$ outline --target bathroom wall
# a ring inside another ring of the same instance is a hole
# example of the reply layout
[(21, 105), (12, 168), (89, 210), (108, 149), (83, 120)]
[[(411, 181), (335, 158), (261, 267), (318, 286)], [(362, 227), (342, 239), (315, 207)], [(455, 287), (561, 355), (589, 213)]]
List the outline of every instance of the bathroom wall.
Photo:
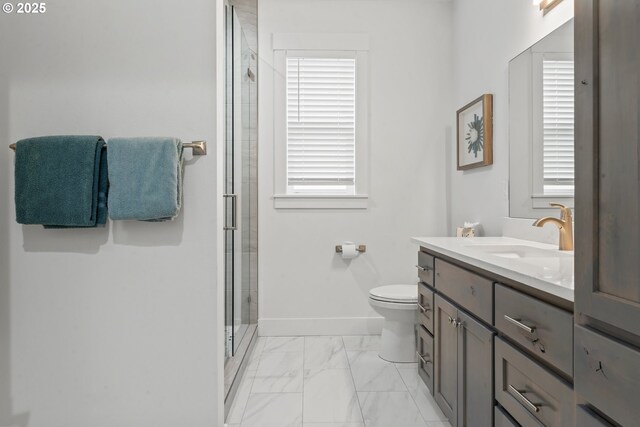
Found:
[[(0, 14), (0, 293), (0, 426), (16, 427), (213, 426), (220, 422), (222, 360), (218, 354), (222, 336), (216, 287), (216, 65), (217, 3), (210, 0), (194, 0), (184, 5), (167, 0), (68, 0), (47, 3), (47, 13), (37, 16)], [(7, 144), (25, 137), (44, 134), (173, 135), (185, 140), (204, 139), (210, 141), (210, 156), (187, 160), (184, 211), (176, 221), (167, 224), (128, 222), (110, 223), (105, 229), (75, 230), (51, 230), (15, 224), (13, 196), (13, 154)]]
[(573, 17), (574, 0), (565, 0), (544, 16), (529, 0), (453, 0), (453, 18), (454, 38), (453, 42), (454, 86), (453, 97), (455, 104), (449, 119), (455, 141), (455, 111), (484, 93), (492, 93), (494, 105), (494, 165), (462, 172), (456, 170), (455, 145), (450, 145), (450, 195), (449, 202), (451, 213), (449, 234), (465, 221), (481, 222), (486, 235), (501, 235), (503, 218), (509, 214), (508, 190), (509, 180), (508, 61)]
[[(416, 246), (409, 241), (411, 235), (442, 235), (446, 234), (445, 177), (445, 148), (450, 136), (446, 128), (453, 106), (451, 102), (451, 3), (446, 1), (420, 0), (259, 0), (259, 100), (259, 299), (260, 334), (266, 335), (380, 333), (381, 321), (368, 305), (368, 292), (372, 287), (395, 283), (415, 283)], [(271, 42), (273, 33), (349, 33), (368, 34), (370, 39), (370, 176), (369, 205), (366, 210), (298, 210), (274, 209), (273, 130), (273, 53)], [(335, 254), (334, 246), (346, 240), (367, 245), (367, 252), (348, 263)]]

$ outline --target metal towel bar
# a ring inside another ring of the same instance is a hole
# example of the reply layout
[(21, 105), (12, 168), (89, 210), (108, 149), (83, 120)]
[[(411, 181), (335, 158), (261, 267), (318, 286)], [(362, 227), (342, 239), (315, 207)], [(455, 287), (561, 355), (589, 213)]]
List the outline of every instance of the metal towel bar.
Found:
[[(206, 141), (194, 141), (190, 143), (183, 143), (183, 148), (191, 148), (194, 156), (202, 156), (207, 154), (207, 145)], [(15, 143), (9, 145), (9, 148), (15, 151), (16, 147)], [(107, 146), (105, 143), (105, 147)]]

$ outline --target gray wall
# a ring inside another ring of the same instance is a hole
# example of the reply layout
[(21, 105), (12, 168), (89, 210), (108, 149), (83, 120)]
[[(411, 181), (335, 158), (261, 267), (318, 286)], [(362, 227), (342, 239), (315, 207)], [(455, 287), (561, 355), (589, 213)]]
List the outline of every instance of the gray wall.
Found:
[(215, 426), (218, 414), (218, 343), (221, 339), (216, 310), (216, 157), (213, 145), (209, 156), (186, 162), (185, 210), (175, 222), (165, 224), (117, 222), (101, 230), (51, 231), (35, 226), (22, 227), (15, 223), (13, 197), (13, 155), (7, 144), (25, 137), (50, 134), (153, 135), (174, 135), (184, 140), (205, 139), (216, 145), (216, 1), (196, 0), (183, 4), (166, 0), (68, 0), (47, 3), (46, 15), (0, 15), (0, 426), (60, 427), (169, 426)]

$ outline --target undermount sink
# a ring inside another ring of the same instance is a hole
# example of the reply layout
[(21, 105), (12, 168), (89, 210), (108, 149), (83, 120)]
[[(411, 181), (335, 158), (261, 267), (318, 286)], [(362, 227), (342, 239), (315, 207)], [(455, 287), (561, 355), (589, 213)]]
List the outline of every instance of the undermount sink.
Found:
[(573, 253), (571, 253), (550, 250), (524, 245), (511, 245), (489, 244), (486, 245), (480, 244), (468, 245), (468, 248), (473, 249), (499, 257), (512, 259), (531, 258), (548, 258), (569, 257), (573, 255)]

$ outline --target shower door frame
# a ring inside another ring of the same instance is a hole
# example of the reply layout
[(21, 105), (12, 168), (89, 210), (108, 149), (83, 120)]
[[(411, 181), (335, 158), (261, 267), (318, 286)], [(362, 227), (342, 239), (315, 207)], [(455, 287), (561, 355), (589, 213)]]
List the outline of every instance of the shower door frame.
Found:
[[(225, 328), (224, 332), (225, 348), (224, 377), (225, 413), (227, 413), (241, 376), (257, 336), (257, 136), (257, 85), (254, 80), (257, 73), (257, 39), (252, 49), (241, 28), (241, 22), (233, 7), (234, 0), (224, 1), (225, 67), (225, 131), (223, 161), (225, 166), (223, 187), (225, 193), (223, 197), (225, 223), (223, 232), (224, 250)], [(241, 336), (235, 337), (236, 305), (239, 300), (242, 305), (240, 322), (242, 331)], [(244, 62), (245, 45), (250, 56), (248, 66)], [(253, 17), (257, 16), (257, 1)], [(247, 117), (251, 120), (245, 129)], [(244, 10), (247, 3), (242, 1)], [(248, 99), (244, 92), (248, 89)], [(251, 177), (255, 180), (252, 186)]]

